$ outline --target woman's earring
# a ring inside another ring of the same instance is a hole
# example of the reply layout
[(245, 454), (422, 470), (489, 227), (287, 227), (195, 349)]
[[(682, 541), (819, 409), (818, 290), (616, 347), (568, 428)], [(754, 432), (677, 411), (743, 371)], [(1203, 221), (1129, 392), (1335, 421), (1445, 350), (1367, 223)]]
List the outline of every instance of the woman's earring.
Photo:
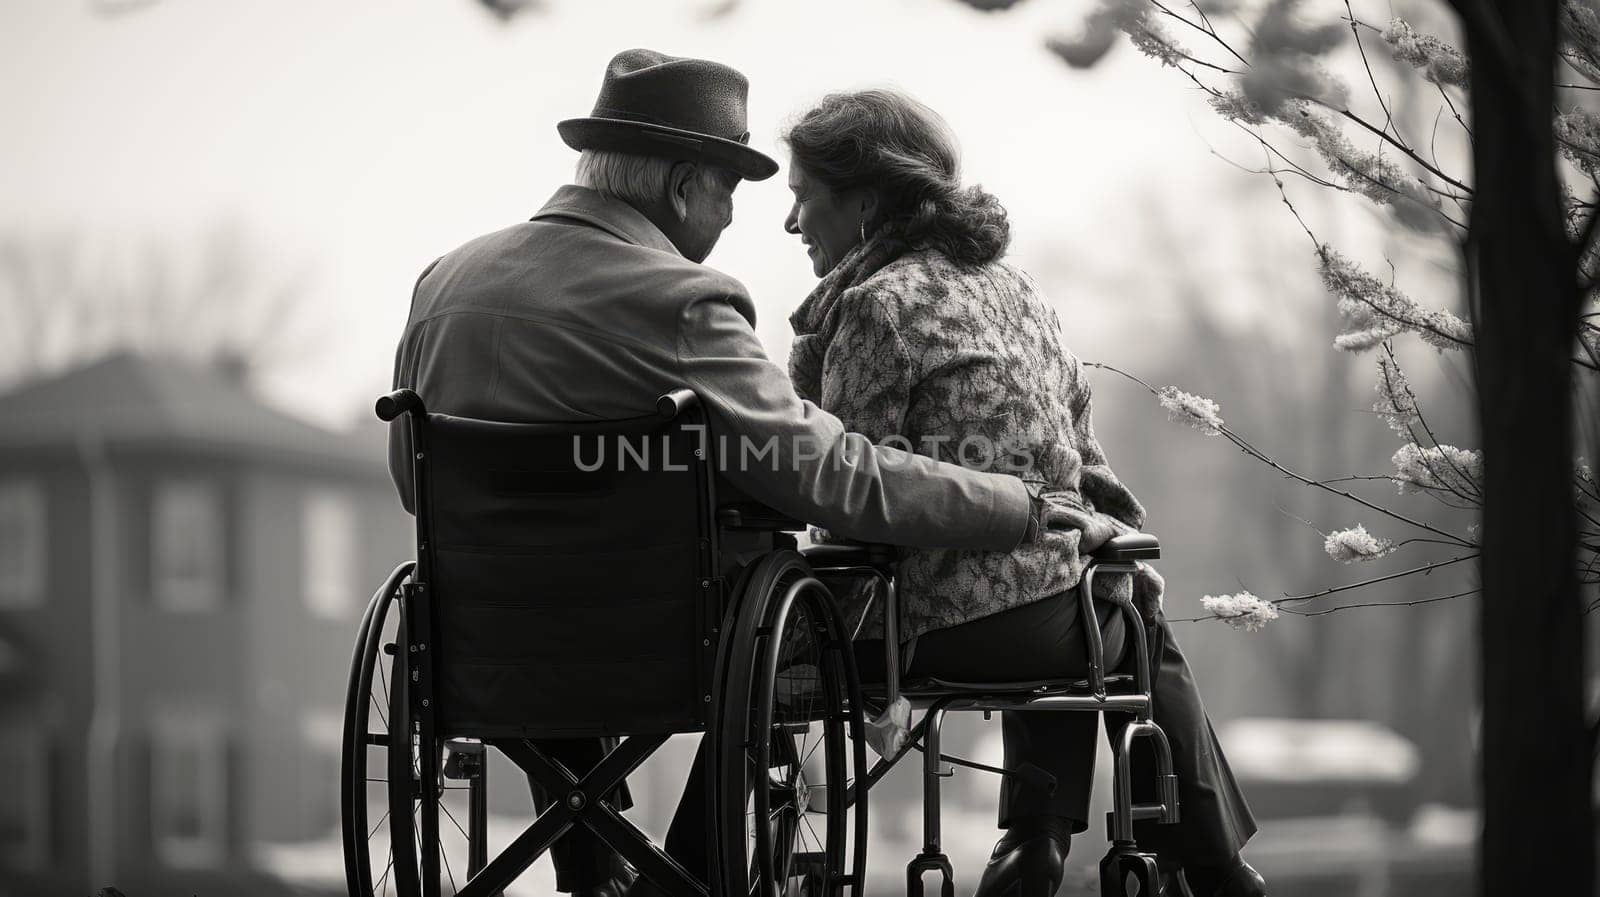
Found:
[(865, 231), (865, 222), (863, 218), (860, 223), (860, 242), (865, 243), (867, 239)]

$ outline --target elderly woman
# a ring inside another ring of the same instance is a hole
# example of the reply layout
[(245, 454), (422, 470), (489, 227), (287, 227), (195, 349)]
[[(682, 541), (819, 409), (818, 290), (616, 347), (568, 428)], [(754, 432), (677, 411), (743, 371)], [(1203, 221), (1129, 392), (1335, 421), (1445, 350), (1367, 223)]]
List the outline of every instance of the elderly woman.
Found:
[[(1081, 676), (1087, 667), (1075, 589), (1089, 551), (1109, 537), (1142, 525), (1145, 511), (1111, 470), (1090, 424), (1090, 391), (1079, 361), (1065, 349), (1056, 315), (1028, 275), (1001, 260), (1010, 236), (1005, 212), (993, 195), (959, 183), (959, 145), (939, 115), (901, 92), (869, 90), (829, 95), (800, 117), (784, 137), (793, 154), (788, 181), (795, 198), (784, 229), (800, 238), (821, 280), (790, 319), (796, 334), (790, 364), (796, 390), (870, 438), (909, 442), (919, 453), (1016, 475), (1042, 491), (1061, 493), (1084, 510), (1081, 528), (1058, 532), (1009, 552), (903, 549), (899, 565), (907, 674), (969, 681), (1026, 680)], [(1157, 658), (1153, 713), (1171, 740), (1181, 791), (1182, 823), (1141, 829), (1141, 843), (1156, 848), (1168, 872), (1179, 868), (1197, 897), (1265, 894), (1264, 881), (1237, 853), (1256, 827), (1211, 730), (1193, 676), (1156, 604), (1147, 611)], [(1007, 767), (1033, 764), (1054, 775), (1059, 787), (1048, 794), (1007, 777), (999, 803), (999, 827), (1004, 830), (978, 888), (979, 897), (1051, 895), (1060, 883), (1071, 835), (1086, 829), (1097, 720), (1090, 714), (1005, 713), (1003, 731)], [(1123, 651), (1122, 616), (1102, 609), (1108, 663)], [(1128, 577), (1107, 577), (1110, 588), (1129, 589)]]

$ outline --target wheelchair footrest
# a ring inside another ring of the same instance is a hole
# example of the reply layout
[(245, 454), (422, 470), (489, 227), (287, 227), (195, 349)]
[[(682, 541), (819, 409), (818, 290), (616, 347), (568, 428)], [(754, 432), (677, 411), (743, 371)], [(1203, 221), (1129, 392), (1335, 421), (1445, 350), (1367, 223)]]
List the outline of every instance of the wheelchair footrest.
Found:
[[(1130, 809), (1131, 822), (1135, 822), (1160, 819), (1164, 811), (1164, 805), (1151, 803), (1152, 804), (1134, 804)], [(1112, 811), (1105, 814), (1105, 833), (1108, 840), (1115, 841), (1119, 836), (1116, 813)]]
[[(1163, 803), (1144, 803), (1133, 805), (1130, 809), (1131, 822), (1154, 820), (1157, 824), (1166, 824), (1177, 821), (1177, 808)], [(1106, 813), (1106, 836), (1108, 840), (1115, 840), (1118, 836), (1116, 813), (1114, 811)]]
[(913, 859), (907, 866), (907, 897), (924, 897), (924, 884), (923, 877), (927, 872), (936, 871), (941, 874), (940, 897), (954, 897), (953, 868), (947, 856), (941, 853), (930, 853), (924, 852)]
[(1134, 845), (1128, 842), (1115, 842), (1102, 860), (1100, 866), (1101, 896), (1109, 897), (1161, 897), (1163, 888), (1155, 854), (1141, 851)]

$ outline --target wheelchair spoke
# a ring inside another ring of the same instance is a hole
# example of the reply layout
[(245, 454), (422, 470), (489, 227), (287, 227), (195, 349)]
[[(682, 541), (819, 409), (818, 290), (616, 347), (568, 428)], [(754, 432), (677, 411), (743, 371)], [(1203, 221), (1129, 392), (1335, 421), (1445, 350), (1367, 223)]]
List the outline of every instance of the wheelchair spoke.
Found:
[(450, 820), (461, 834), (463, 838), (467, 838), (470, 844), (470, 837), (464, 828), (460, 824), (446, 806), (441, 802), (439, 805), (441, 809)]
[(812, 845), (822, 849), (825, 844), (823, 839), (816, 831), (808, 817), (803, 815), (798, 817), (802, 825), (810, 832), (813, 839)]
[(448, 861), (448, 853), (441, 842), (437, 846), (442, 861), (451, 885), (451, 890), (452, 894), (456, 893), (459, 889), (456, 884), (453, 876), (453, 872)]
[(821, 746), (825, 740), (825, 732), (819, 734), (818, 740), (811, 748), (801, 759), (802, 764), (808, 761), (817, 748)]
[(387, 674), (384, 668), (385, 664), (380, 663), (376, 665), (385, 704), (389, 702), (390, 698)]
[(382, 895), (388, 895), (388, 882), (390, 873), (394, 866), (394, 859), (392, 849), (391, 850), (389, 860), (380, 879), (379, 883), (382, 887)]
[[(793, 572), (777, 575), (765, 588), (766, 598), (753, 597), (743, 631), (756, 633), (737, 675), (753, 680), (755, 689), (736, 692), (745, 706), (736, 707), (723, 745), (748, 761), (742, 780), (748, 796), (743, 807), (727, 807), (736, 815), (743, 809), (745, 831), (724, 843), (736, 858), (730, 865), (734, 880), (729, 882), (732, 897), (742, 897), (741, 892), (762, 897), (852, 897), (861, 893), (861, 847), (850, 846), (862, 839), (863, 806), (842, 800), (839, 782), (847, 781), (855, 762), (851, 738), (860, 713), (840, 645), (848, 645), (822, 591), (811, 587), (796, 588), (781, 605), (776, 600), (807, 574), (798, 564)], [(739, 786), (738, 766), (725, 774), (730, 792)], [(741, 868), (747, 872), (748, 889), (735, 886)]]
[[(367, 836), (369, 841), (374, 837), (383, 824), (389, 817), (389, 811), (385, 810), (383, 814)], [(392, 866), (392, 855), (390, 862)]]

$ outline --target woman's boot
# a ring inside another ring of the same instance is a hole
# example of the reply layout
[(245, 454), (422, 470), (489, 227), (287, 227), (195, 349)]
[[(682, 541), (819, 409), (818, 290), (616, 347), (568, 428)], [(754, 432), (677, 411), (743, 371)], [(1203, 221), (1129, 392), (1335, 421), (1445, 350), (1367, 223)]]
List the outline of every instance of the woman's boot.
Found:
[(1017, 820), (996, 845), (978, 886), (975, 897), (1051, 897), (1060, 886), (1064, 873), (1064, 864), (1070, 849), (1072, 821), (1060, 816), (1035, 816)]
[(1192, 892), (1198, 897), (1266, 897), (1266, 884), (1262, 876), (1236, 853), (1230, 860), (1218, 866), (1201, 866), (1189, 865), (1184, 868), (1184, 875)]

